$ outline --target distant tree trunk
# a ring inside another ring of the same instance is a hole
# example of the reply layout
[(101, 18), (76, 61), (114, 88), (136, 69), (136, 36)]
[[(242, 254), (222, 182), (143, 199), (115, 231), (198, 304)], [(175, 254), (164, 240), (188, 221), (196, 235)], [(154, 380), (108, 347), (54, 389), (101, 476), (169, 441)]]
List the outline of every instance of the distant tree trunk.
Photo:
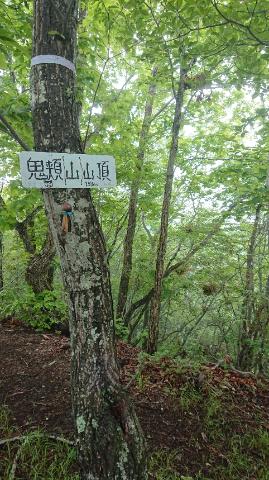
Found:
[[(196, 255), (196, 253), (206, 246), (214, 236), (219, 231), (225, 220), (228, 217), (235, 206), (235, 204), (232, 204), (227, 211), (223, 212), (218, 220), (213, 224), (211, 229), (205, 237), (200, 241), (194, 245), (192, 247), (188, 253), (181, 259), (174, 262), (175, 258), (170, 259), (166, 268), (163, 275), (163, 280), (169, 277), (173, 272), (177, 272), (178, 275), (184, 275), (192, 258)], [(143, 297), (133, 303), (129, 308), (125, 315), (126, 319), (126, 323), (131, 322), (134, 315), (138, 309), (145, 309), (150, 302), (153, 296), (154, 292), (154, 288), (151, 288)]]
[(264, 373), (266, 361), (266, 357), (265, 352), (266, 343), (268, 343), (268, 336), (269, 314), (269, 276), (267, 276), (264, 292), (265, 294), (264, 300), (260, 308), (260, 316), (259, 320), (260, 334), (260, 343), (256, 358), (255, 359), (254, 366), (257, 372)]
[[(4, 285), (3, 266), (3, 232), (0, 232), (0, 291), (3, 289)], [(0, 209), (4, 208), (4, 201), (2, 196), (0, 192)]]
[(251, 236), (248, 248), (247, 255), (245, 290), (242, 308), (242, 322), (239, 343), (239, 348), (237, 362), (238, 367), (243, 370), (251, 369), (253, 365), (254, 347), (253, 343), (256, 337), (257, 331), (257, 327), (254, 297), (254, 275), (255, 251), (260, 219), (261, 205), (257, 205), (256, 212)]
[(156, 85), (155, 78), (157, 74), (157, 67), (154, 67), (152, 71), (153, 80), (149, 87), (148, 96), (145, 107), (144, 117), (140, 134), (136, 165), (136, 170), (135, 177), (132, 183), (131, 188), (129, 204), (127, 230), (124, 242), (123, 264), (118, 294), (117, 311), (117, 318), (123, 317), (124, 315), (127, 298), (132, 267), (133, 244), (136, 227), (137, 215), (137, 209), (138, 193), (142, 177), (145, 154), (149, 133), (151, 123), (154, 98), (156, 94)]
[(25, 277), (27, 282), (32, 288), (34, 293), (38, 294), (46, 290), (52, 290), (53, 286), (54, 268), (53, 261), (55, 257), (55, 248), (53, 242), (52, 236), (49, 229), (46, 238), (41, 251), (30, 256), (26, 270)]
[[(109, 272), (103, 236), (89, 190), (70, 189), (44, 191), (44, 199), (53, 237), (60, 259), (63, 278), (69, 300), (70, 314), (71, 360), (71, 387), (73, 411), (82, 480), (141, 480), (145, 478), (145, 448), (142, 434), (134, 412), (119, 381), (119, 371), (115, 356), (113, 322), (113, 310)], [(32, 103), (35, 146), (37, 151), (82, 152), (79, 130), (78, 111), (75, 100), (75, 85), (73, 72), (63, 66), (52, 64), (41, 64), (32, 68)], [(51, 54), (61, 56), (75, 63), (75, 52), (78, 2), (75, 0), (67, 2), (60, 0), (35, 0), (33, 55)], [(72, 205), (74, 215), (71, 220), (71, 232), (63, 233), (61, 225), (61, 212), (65, 200)]]
[(3, 272), (3, 235), (0, 231), (0, 291), (3, 290), (4, 285)]
[[(53, 290), (53, 277), (54, 271), (53, 260), (55, 256), (55, 248), (53, 243), (51, 234), (49, 228), (46, 237), (40, 252), (37, 252), (34, 229), (34, 220), (36, 215), (43, 207), (39, 206), (29, 213), (23, 221), (17, 221), (15, 224), (15, 229), (23, 243), (25, 250), (29, 255), (25, 275), (25, 279), (28, 285), (32, 288), (34, 293), (40, 293), (46, 290)], [(0, 208), (6, 208), (4, 200), (0, 193)]]
[(172, 132), (172, 140), (167, 168), (165, 185), (161, 218), (161, 223), (155, 271), (155, 279), (153, 295), (151, 299), (148, 334), (147, 351), (149, 354), (153, 354), (157, 350), (157, 346), (159, 333), (159, 323), (161, 299), (162, 285), (164, 270), (164, 266), (167, 243), (167, 237), (170, 205), (171, 201), (172, 189), (174, 174), (175, 162), (178, 150), (178, 139), (182, 116), (182, 111), (184, 96), (185, 79), (186, 71), (181, 67), (179, 83), (176, 95), (176, 101)]
[(40, 252), (37, 252), (35, 240), (32, 230), (34, 227), (34, 217), (41, 208), (37, 208), (30, 214), (26, 217), (24, 221), (16, 223), (15, 228), (20, 237), (29, 256), (26, 269), (25, 278), (28, 284), (36, 294), (40, 293), (46, 290), (53, 290), (53, 282), (54, 268), (53, 261), (55, 257), (55, 249), (51, 233), (49, 228), (44, 242)]

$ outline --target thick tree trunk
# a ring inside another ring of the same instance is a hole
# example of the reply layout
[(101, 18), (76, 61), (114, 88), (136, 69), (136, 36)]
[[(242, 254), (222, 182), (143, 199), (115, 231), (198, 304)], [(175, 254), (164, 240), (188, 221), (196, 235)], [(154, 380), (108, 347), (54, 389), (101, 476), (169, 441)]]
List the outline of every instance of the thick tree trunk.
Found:
[(249, 243), (247, 254), (245, 290), (244, 298), (242, 308), (242, 323), (239, 342), (239, 348), (237, 360), (237, 366), (242, 370), (247, 370), (253, 367), (254, 343), (257, 333), (257, 325), (254, 298), (254, 261), (258, 230), (260, 220), (261, 204), (256, 209), (256, 213), (251, 236)]
[[(119, 372), (115, 357), (113, 323), (113, 312), (109, 273), (103, 236), (89, 190), (64, 190), (44, 191), (44, 199), (52, 233), (60, 259), (64, 283), (68, 294), (70, 310), (70, 326), (72, 359), (71, 366), (72, 401), (78, 448), (83, 480), (140, 480), (146, 478), (145, 469), (145, 451), (143, 439), (136, 417), (119, 382)], [(75, 101), (74, 76), (72, 71), (62, 66), (53, 64), (47, 65), (42, 64), (32, 68), (32, 100), (35, 146), (38, 151), (81, 152), (81, 145), (78, 122), (78, 112)], [(61, 0), (35, 0), (35, 7), (33, 55), (53, 54), (62, 56), (75, 63), (75, 52), (77, 15), (77, 0), (70, 1), (66, 3)], [(71, 204), (74, 214), (71, 221), (71, 231), (64, 234), (61, 227), (62, 204), (66, 201)], [(55, 36), (49, 32), (58, 32)]]
[(156, 85), (155, 78), (157, 74), (157, 67), (154, 67), (152, 71), (153, 80), (149, 87), (148, 94), (148, 98), (146, 102), (144, 116), (139, 141), (136, 165), (136, 175), (132, 183), (131, 188), (129, 204), (127, 230), (124, 242), (123, 264), (118, 294), (117, 311), (117, 318), (123, 317), (125, 311), (126, 303), (128, 295), (129, 285), (132, 268), (133, 245), (137, 218), (137, 205), (139, 188), (143, 171), (143, 169), (145, 154), (151, 122), (154, 99), (156, 92)]
[(176, 95), (176, 102), (175, 109), (172, 132), (172, 139), (167, 168), (165, 185), (161, 218), (161, 223), (155, 271), (155, 279), (154, 290), (151, 301), (149, 323), (147, 349), (148, 353), (153, 354), (157, 349), (157, 345), (159, 333), (159, 323), (161, 299), (162, 283), (164, 272), (164, 266), (167, 243), (167, 238), (169, 215), (169, 211), (171, 200), (175, 164), (178, 148), (178, 139), (182, 116), (182, 109), (184, 97), (185, 78), (186, 72), (183, 68), (181, 68), (180, 77), (178, 88)]

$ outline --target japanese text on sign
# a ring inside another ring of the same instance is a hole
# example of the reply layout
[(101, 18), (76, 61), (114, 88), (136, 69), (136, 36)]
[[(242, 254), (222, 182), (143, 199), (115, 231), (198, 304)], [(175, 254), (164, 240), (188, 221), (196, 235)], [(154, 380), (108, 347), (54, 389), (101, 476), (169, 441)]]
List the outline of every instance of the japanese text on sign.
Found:
[(94, 187), (105, 188), (116, 185), (115, 159), (111, 156), (103, 155), (91, 155), (44, 152), (20, 152), (20, 162), (22, 182), (23, 186), (27, 188), (39, 188), (43, 189), (58, 188), (83, 188)]

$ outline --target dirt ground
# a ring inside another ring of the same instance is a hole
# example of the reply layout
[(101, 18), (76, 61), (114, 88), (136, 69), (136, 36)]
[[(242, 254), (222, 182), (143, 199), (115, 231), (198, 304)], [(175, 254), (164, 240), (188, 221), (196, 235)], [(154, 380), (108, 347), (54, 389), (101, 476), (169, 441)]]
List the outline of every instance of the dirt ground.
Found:
[[(155, 363), (147, 361), (135, 381), (131, 382), (130, 390), (148, 445), (149, 451), (163, 450), (169, 452), (176, 452), (173, 459), (174, 465), (182, 475), (195, 475), (198, 471), (210, 476), (212, 466), (218, 462), (225, 462), (225, 435), (229, 435), (231, 431), (240, 435), (251, 431), (257, 427), (269, 430), (269, 385), (267, 381), (239, 375), (233, 372), (211, 365), (205, 365), (198, 371), (181, 370), (174, 362), (167, 358)], [(29, 329), (10, 323), (0, 325), (0, 404), (8, 407), (12, 414), (14, 424), (22, 432), (42, 427), (48, 432), (63, 433), (65, 437), (72, 438), (73, 432), (71, 413), (69, 381), (70, 357), (69, 339), (61, 335), (36, 333)], [(122, 382), (127, 385), (139, 369), (138, 350), (120, 341), (117, 346)], [(207, 431), (205, 419), (209, 419), (207, 405), (214, 397), (222, 400), (221, 424), (217, 426), (223, 430), (222, 436), (217, 443)]]

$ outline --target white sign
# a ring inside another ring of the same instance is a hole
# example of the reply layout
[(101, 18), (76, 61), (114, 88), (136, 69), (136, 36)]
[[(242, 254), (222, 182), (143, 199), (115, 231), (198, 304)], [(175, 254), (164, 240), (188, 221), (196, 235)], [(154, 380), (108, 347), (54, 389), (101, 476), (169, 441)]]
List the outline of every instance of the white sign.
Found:
[(104, 155), (96, 155), (74, 154), (46, 152), (25, 151), (19, 154), (20, 160), (20, 167), (23, 186), (27, 188), (39, 188), (43, 189), (58, 188), (84, 188), (95, 187), (104, 188), (116, 185), (116, 176), (115, 161), (112, 156)]

